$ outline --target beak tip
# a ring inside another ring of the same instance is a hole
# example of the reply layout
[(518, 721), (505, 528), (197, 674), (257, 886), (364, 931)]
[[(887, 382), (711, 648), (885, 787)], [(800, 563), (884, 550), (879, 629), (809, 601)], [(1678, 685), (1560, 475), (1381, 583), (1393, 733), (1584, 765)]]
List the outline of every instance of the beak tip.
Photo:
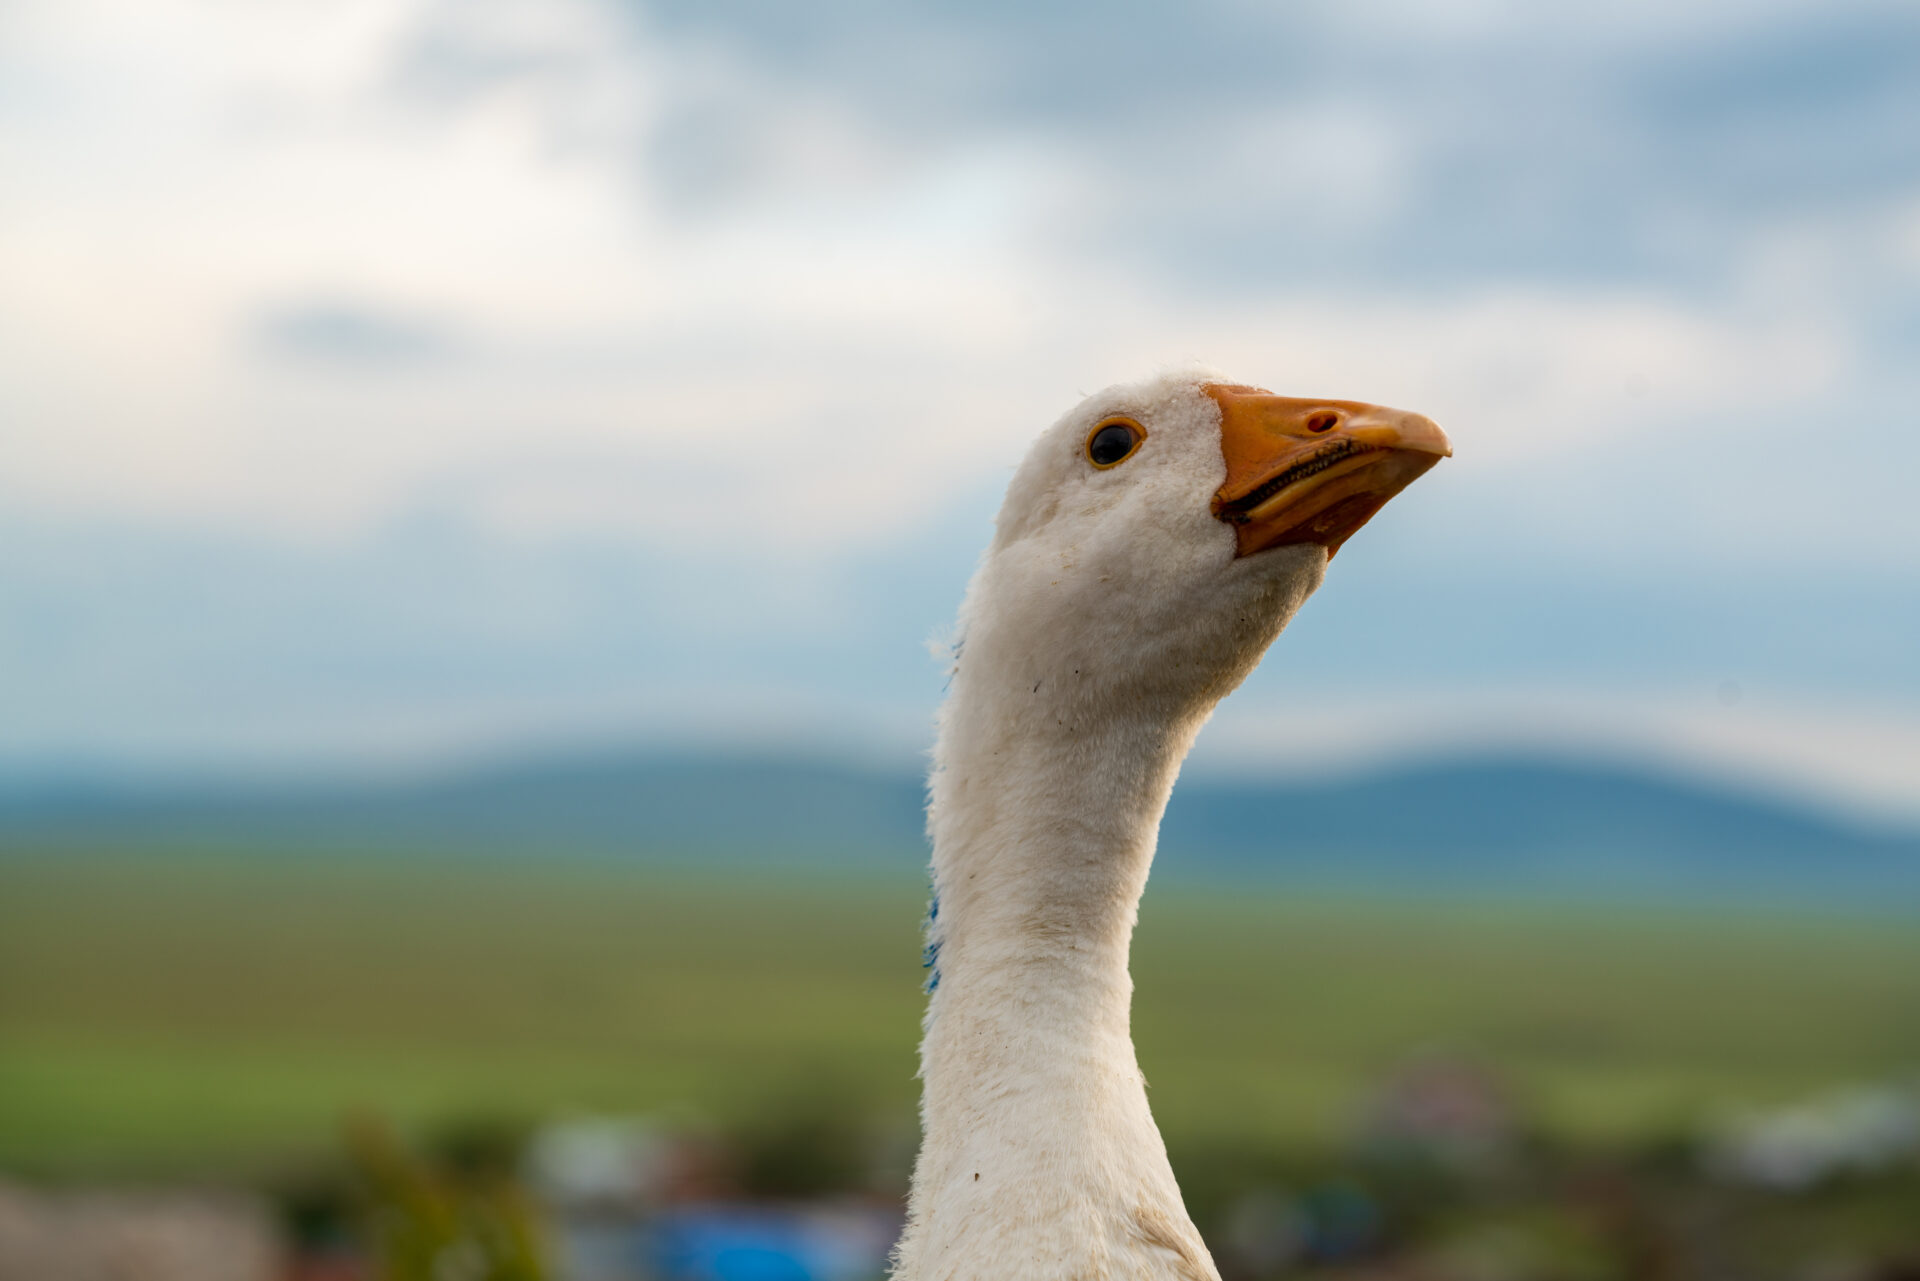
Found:
[(1450, 439), (1446, 434), (1433, 420), (1422, 415), (1408, 415), (1408, 420), (1404, 428), (1404, 447), (1431, 453), (1441, 458), (1451, 458), (1454, 452)]

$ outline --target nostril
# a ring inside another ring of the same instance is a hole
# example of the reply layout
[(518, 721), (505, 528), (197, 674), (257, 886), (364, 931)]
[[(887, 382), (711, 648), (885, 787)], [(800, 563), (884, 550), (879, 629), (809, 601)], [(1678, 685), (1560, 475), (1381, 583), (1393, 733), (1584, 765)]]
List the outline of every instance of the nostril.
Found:
[(1316, 433), (1322, 433), (1332, 429), (1340, 423), (1340, 416), (1336, 413), (1329, 411), (1324, 411), (1315, 414), (1309, 418), (1307, 425), (1310, 431)]

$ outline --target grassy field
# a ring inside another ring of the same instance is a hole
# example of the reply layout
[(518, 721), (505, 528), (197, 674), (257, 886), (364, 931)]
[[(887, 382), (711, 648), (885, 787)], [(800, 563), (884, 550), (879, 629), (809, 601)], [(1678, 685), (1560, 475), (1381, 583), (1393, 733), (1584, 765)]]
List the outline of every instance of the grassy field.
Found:
[[(587, 864), (16, 855), (0, 859), (0, 1168), (82, 1171), (175, 1168), (286, 1158), (331, 1147), (343, 1112), (366, 1107), (411, 1124), (680, 1107), (737, 1117), (793, 1091), (838, 1092), (906, 1128), (913, 1104), (922, 891), (913, 885), (764, 875), (721, 882)], [(1477, 1056), (1507, 1072), (1548, 1128), (1574, 1139), (1638, 1139), (1670, 1132), (1712, 1110), (1789, 1099), (1823, 1087), (1910, 1074), (1920, 1067), (1920, 933), (1911, 922), (1424, 904), (1257, 895), (1233, 899), (1150, 890), (1136, 949), (1136, 1036), (1169, 1140), (1314, 1142), (1336, 1136), (1369, 1083), (1412, 1054), (1434, 1048)]]

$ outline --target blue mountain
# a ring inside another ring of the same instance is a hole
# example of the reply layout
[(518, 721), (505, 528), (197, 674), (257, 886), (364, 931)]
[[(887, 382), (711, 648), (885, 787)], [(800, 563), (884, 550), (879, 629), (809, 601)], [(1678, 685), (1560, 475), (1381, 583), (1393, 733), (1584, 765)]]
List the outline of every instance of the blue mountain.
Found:
[[(1482, 758), (1428, 761), (1318, 782), (1229, 780), (1196, 773), (1180, 783), (1164, 822), (1157, 879), (1234, 884), (1284, 882), (1429, 891), (1670, 894), (1712, 898), (1842, 898), (1920, 906), (1920, 832), (1867, 828), (1792, 800), (1650, 771), (1566, 760)], [(798, 758), (617, 754), (558, 758), (488, 767), (428, 780), (268, 789), (236, 787), (145, 789), (77, 784), (0, 795), (0, 849), (241, 849), (267, 852), (456, 852), (510, 857), (591, 856), (690, 866), (794, 866), (911, 873), (925, 862), (921, 780), (908, 774)]]

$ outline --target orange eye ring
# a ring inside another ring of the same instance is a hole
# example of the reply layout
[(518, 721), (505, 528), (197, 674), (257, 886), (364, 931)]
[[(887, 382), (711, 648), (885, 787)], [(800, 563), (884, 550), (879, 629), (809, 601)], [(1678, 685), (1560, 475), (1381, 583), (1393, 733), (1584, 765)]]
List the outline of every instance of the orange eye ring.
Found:
[(1084, 453), (1091, 465), (1100, 470), (1106, 470), (1119, 465), (1137, 453), (1147, 434), (1140, 424), (1125, 416), (1110, 416), (1095, 424), (1089, 432), (1084, 444)]

